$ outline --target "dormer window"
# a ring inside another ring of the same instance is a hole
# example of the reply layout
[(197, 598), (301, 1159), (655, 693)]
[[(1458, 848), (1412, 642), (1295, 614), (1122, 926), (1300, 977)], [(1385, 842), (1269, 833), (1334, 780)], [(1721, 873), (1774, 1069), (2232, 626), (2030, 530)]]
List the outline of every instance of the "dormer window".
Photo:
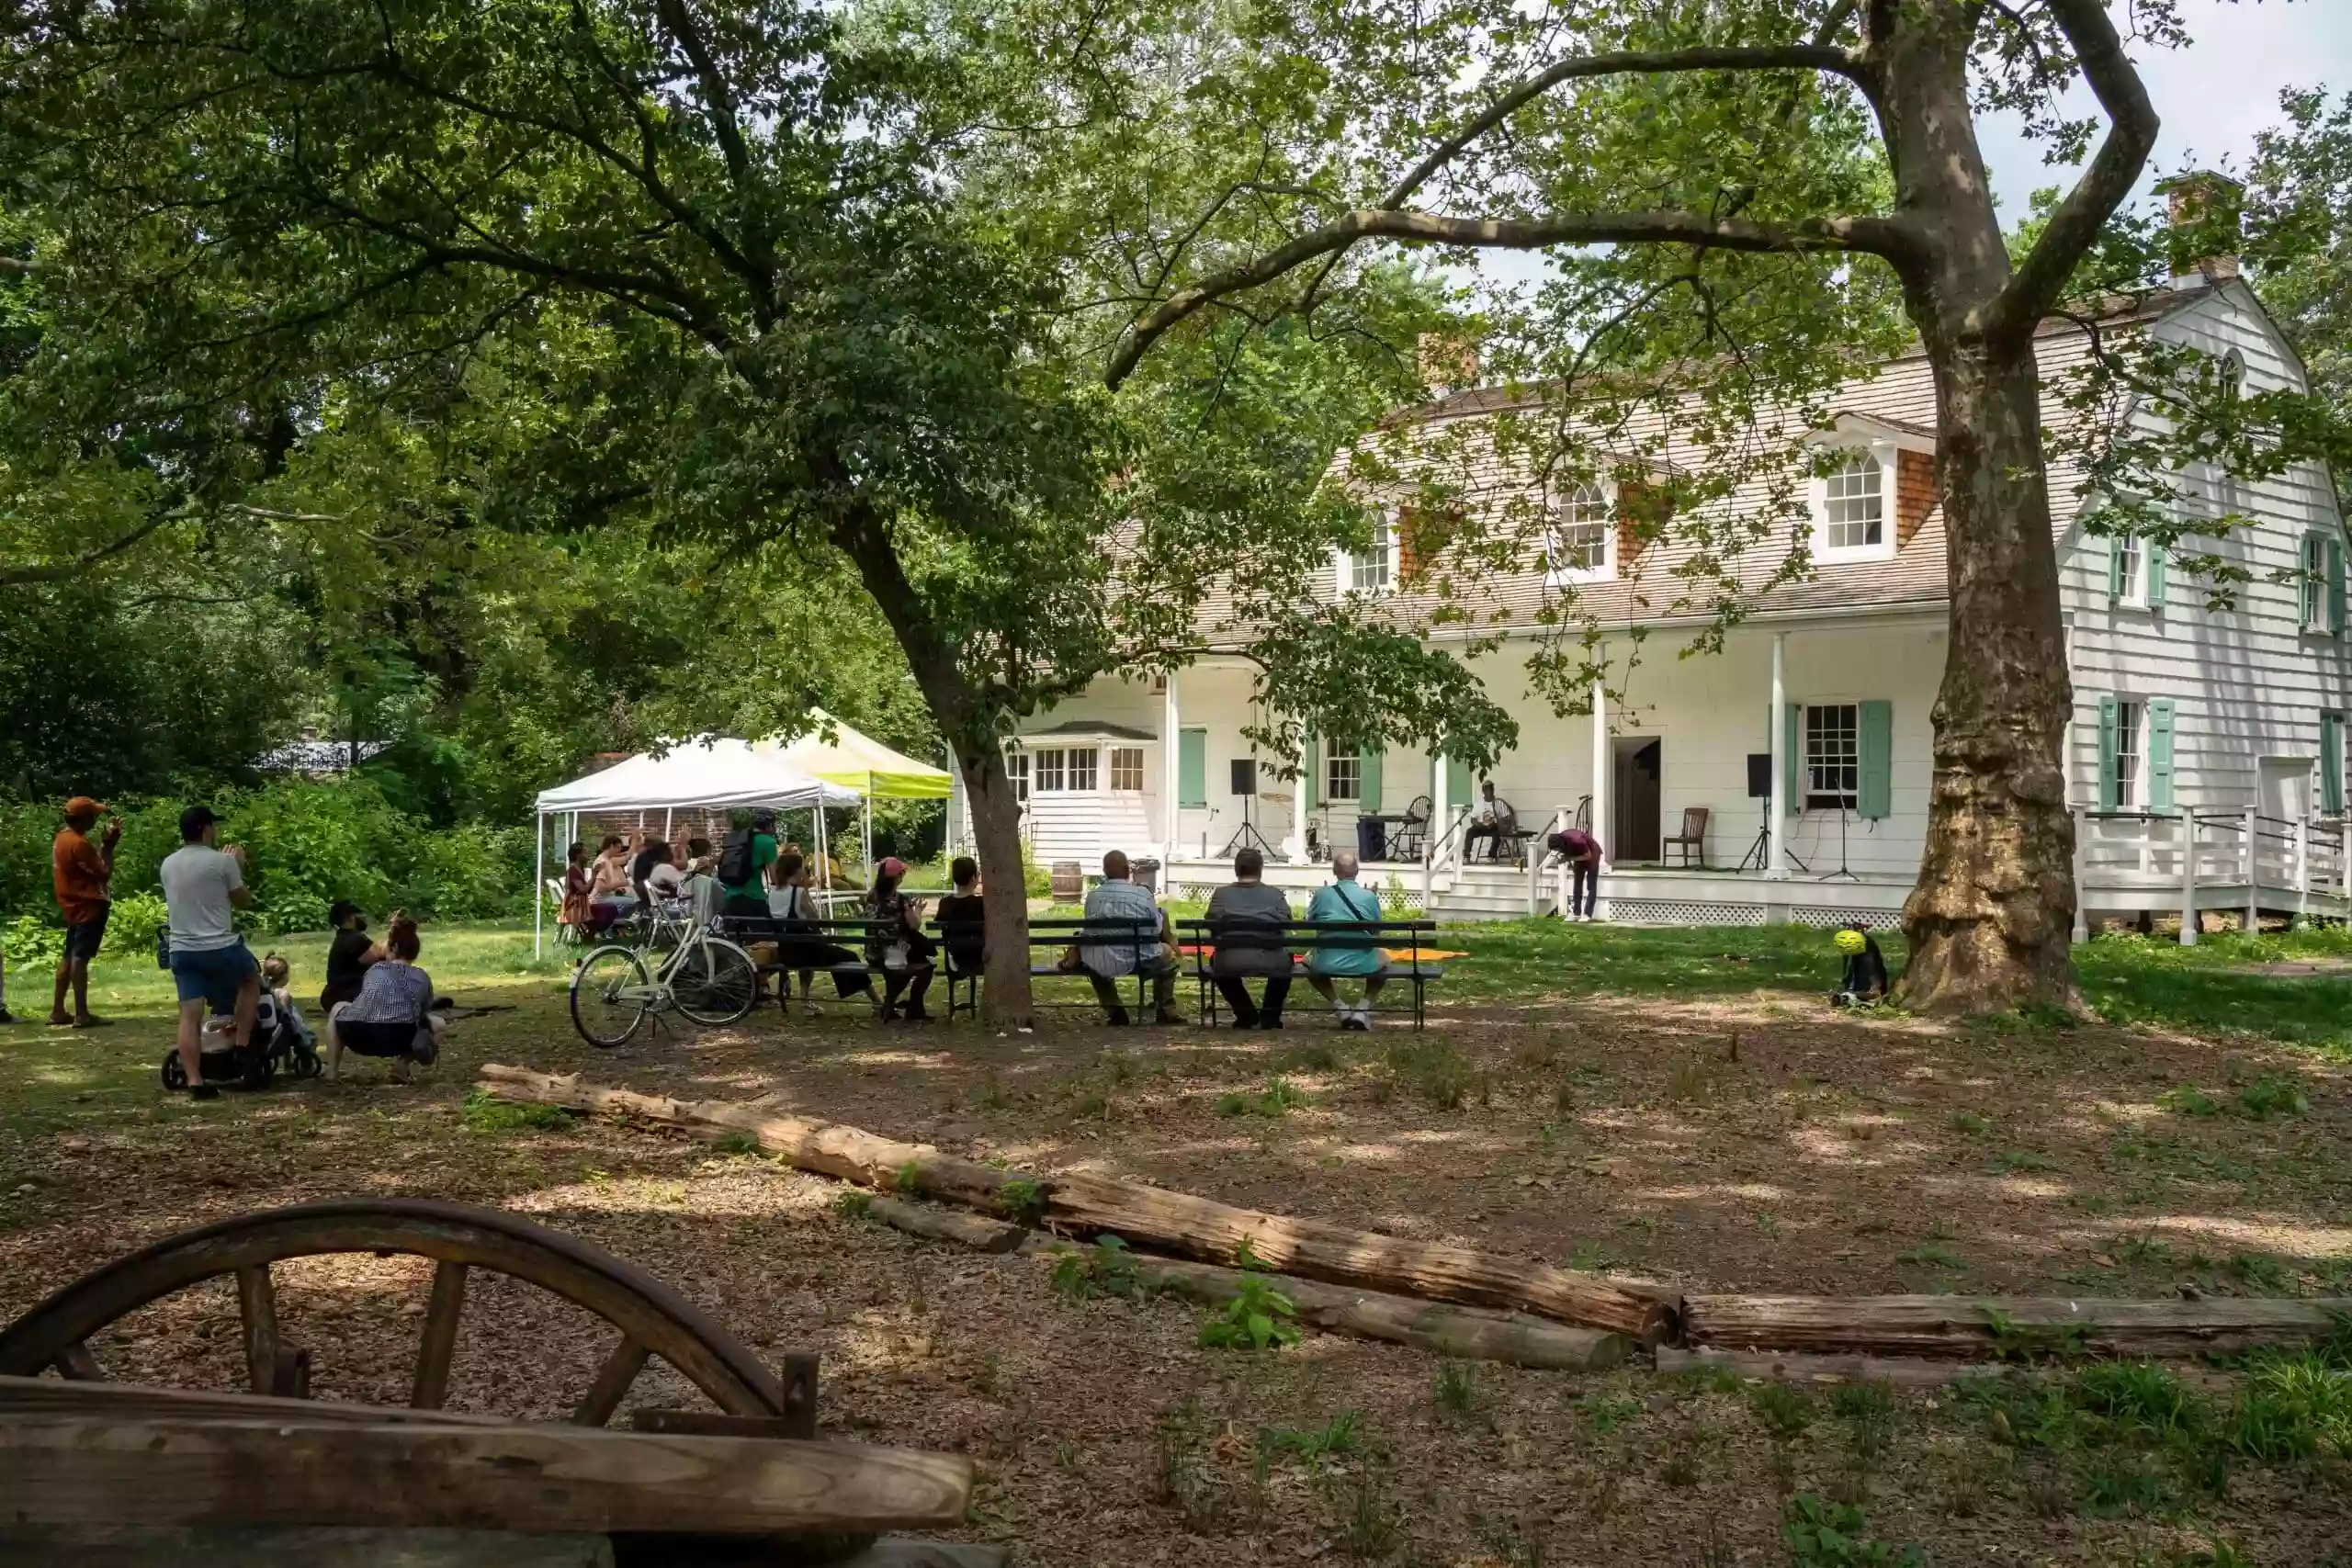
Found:
[(1876, 443), (1869, 447), (1851, 451), (1838, 465), (1814, 479), (1812, 490), (1814, 522), (1813, 555), (1821, 562), (1891, 559), (1895, 552), (1894, 446)]
[(1394, 520), (1386, 511), (1374, 513), (1371, 549), (1362, 552), (1340, 549), (1335, 556), (1336, 580), (1340, 592), (1376, 596), (1391, 592), (1397, 577), (1397, 541)]
[(1605, 581), (1615, 576), (1616, 517), (1614, 501), (1607, 486), (1589, 483), (1575, 489), (1552, 504), (1546, 541), (1551, 579), (1555, 582)]

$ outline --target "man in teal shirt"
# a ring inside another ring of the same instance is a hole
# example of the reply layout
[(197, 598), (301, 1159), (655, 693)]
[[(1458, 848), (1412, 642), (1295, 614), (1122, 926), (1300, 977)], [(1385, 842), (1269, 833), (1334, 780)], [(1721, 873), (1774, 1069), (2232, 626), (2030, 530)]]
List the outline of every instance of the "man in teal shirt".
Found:
[[(1308, 983), (1335, 1008), (1342, 1030), (1367, 1032), (1372, 1007), (1385, 980), (1386, 959), (1376, 934), (1337, 932), (1321, 937), (1309, 960)], [(1384, 913), (1377, 895), (1363, 888), (1355, 880), (1359, 868), (1356, 853), (1344, 850), (1335, 852), (1331, 863), (1335, 880), (1315, 893), (1306, 918), (1313, 924), (1348, 924), (1381, 921)], [(1332, 976), (1363, 976), (1363, 1001), (1352, 1009), (1340, 1002)]]

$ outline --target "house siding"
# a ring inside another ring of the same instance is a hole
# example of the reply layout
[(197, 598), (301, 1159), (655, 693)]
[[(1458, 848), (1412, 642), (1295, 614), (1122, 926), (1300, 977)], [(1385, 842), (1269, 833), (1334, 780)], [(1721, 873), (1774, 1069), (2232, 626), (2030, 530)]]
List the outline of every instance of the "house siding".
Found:
[[(2095, 808), (2099, 805), (2098, 708), (2103, 696), (2129, 702), (2172, 699), (2175, 805), (2202, 811), (2262, 806), (2262, 760), (2308, 760), (2315, 769), (2321, 751), (2321, 713), (2346, 707), (2348, 666), (2344, 639), (2301, 631), (2299, 585), (2272, 576), (2298, 569), (2302, 539), (2312, 530), (2342, 532), (2334, 492), (2324, 468), (2306, 463), (2267, 480), (2242, 481), (2200, 465), (2185, 474), (2183, 507), (2208, 515), (2236, 512), (2256, 520), (2214, 543), (2196, 541), (2251, 573), (2231, 609), (2208, 609), (2203, 591), (2174, 571), (2159, 609), (2109, 602), (2109, 540), (2075, 529), (2066, 536), (2061, 560), (2062, 603), (2067, 615), (2075, 710), (2068, 742), (2069, 794), (2075, 805)], [(2154, 331), (2212, 354), (2240, 353), (2249, 390), (2305, 386), (2301, 367), (2242, 284), (2221, 287), (2167, 316)], [(2314, 782), (2305, 791), (2312, 811), (2321, 796)]]

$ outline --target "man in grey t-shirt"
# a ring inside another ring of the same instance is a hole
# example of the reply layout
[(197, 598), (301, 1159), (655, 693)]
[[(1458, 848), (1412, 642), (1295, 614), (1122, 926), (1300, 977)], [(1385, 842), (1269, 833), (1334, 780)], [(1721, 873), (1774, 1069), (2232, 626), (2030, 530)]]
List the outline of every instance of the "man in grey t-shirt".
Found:
[[(1233, 1010), (1235, 1029), (1281, 1029), (1283, 1006), (1291, 985), (1293, 965), (1289, 942), (1281, 928), (1295, 919), (1286, 894), (1262, 883), (1263, 855), (1255, 846), (1245, 846), (1234, 855), (1235, 882), (1214, 892), (1205, 913), (1215, 951), (1209, 966), (1218, 990)], [(1253, 1004), (1242, 977), (1264, 976), (1263, 1006)]]
[(251, 903), (243, 878), (244, 853), (240, 846), (218, 847), (218, 818), (209, 807), (196, 806), (182, 814), (183, 846), (162, 863), (160, 874), (167, 908), (171, 968), (179, 1001), (178, 1050), (192, 1098), (211, 1099), (219, 1092), (203, 1082), (199, 1041), (208, 1009), (234, 1010), (234, 1043), (242, 1049), (250, 1040), (257, 1008), (260, 979), (258, 965), (233, 927), (233, 911)]

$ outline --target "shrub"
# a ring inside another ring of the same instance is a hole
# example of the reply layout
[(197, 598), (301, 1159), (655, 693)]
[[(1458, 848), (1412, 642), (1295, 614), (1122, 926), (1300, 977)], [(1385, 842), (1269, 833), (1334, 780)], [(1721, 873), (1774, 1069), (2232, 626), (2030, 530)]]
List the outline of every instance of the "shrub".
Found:
[(0, 921), (0, 955), (20, 977), (34, 971), (54, 967), (62, 955), (63, 933), (62, 927), (28, 913)]
[(161, 893), (139, 891), (117, 897), (113, 900), (104, 942), (104, 951), (107, 955), (125, 956), (153, 955), (158, 935), (167, 925), (167, 908)]

